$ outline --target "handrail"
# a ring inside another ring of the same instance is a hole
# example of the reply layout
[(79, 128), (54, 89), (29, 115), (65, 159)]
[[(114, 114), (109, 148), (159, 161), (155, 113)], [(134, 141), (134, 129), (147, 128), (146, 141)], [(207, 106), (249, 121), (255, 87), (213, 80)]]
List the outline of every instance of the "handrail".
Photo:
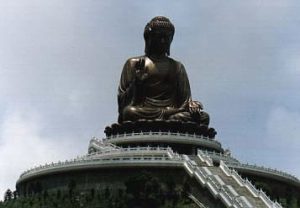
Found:
[[(34, 173), (44, 169), (63, 166), (66, 165), (92, 161), (98, 160), (99, 161), (103, 160), (108, 161), (112, 161), (115, 159), (114, 157), (110, 158), (105, 158), (105, 156), (113, 156), (120, 155), (122, 159), (123, 158), (127, 158), (130, 156), (124, 156), (124, 154), (122, 158), (122, 154), (126, 152), (138, 153), (142, 153), (143, 155), (143, 156), (140, 156), (132, 155), (129, 157), (144, 158), (150, 157), (157, 158), (166, 158), (166, 160), (182, 160), (179, 154), (174, 153), (172, 149), (169, 147), (129, 147), (131, 148), (126, 148), (114, 149), (110, 151), (106, 152), (96, 152), (79, 157), (75, 158), (76, 159), (67, 160), (63, 162), (59, 161), (57, 163), (53, 163), (42, 165), (35, 167), (23, 172), (20, 176), (20, 179), (26, 175)], [(154, 152), (159, 153), (163, 153), (164, 155), (163, 156), (155, 155), (144, 155), (145, 154), (149, 153), (149, 154)]]
[(180, 132), (175, 133), (168, 131), (169, 132), (164, 132), (158, 131), (160, 132), (154, 132), (151, 131), (147, 132), (134, 132), (130, 133), (118, 134), (110, 136), (107, 137), (102, 140), (107, 140), (111, 139), (128, 137), (143, 136), (171, 136), (186, 137), (193, 138), (202, 139), (220, 144), (220, 142), (219, 142), (214, 139), (209, 138), (202, 135), (191, 134), (185, 133), (178, 133)]
[[(107, 150), (106, 152), (94, 152), (71, 160), (67, 160), (63, 162), (59, 161), (56, 163), (47, 164), (43, 166), (35, 167), (22, 173), (19, 180), (24, 178), (26, 176), (31, 176), (42, 171), (46, 171), (67, 166), (68, 167), (75, 165), (87, 164), (88, 165), (95, 164), (95, 162), (100, 162), (104, 164), (109, 163), (120, 163), (120, 161), (129, 161), (139, 162), (137, 161), (146, 162), (153, 161), (157, 162), (162, 161), (168, 161), (183, 165), (191, 176), (195, 176), (202, 186), (206, 186), (215, 196), (220, 198), (225, 204), (235, 207), (251, 207), (249, 201), (241, 196), (237, 196), (232, 190), (233, 188), (225, 184), (221, 179), (216, 177), (210, 172), (206, 171), (207, 167), (199, 167), (195, 161), (190, 159), (187, 155), (181, 155), (173, 152), (173, 150), (169, 147), (151, 147), (139, 147), (119, 148)], [(259, 197), (267, 206), (277, 208), (282, 208), (278, 202), (271, 201), (267, 195), (262, 190), (258, 190), (253, 186), (251, 182), (240, 177), (240, 176), (236, 171), (231, 169), (221, 160), (220, 163), (220, 167), (227, 176), (230, 176), (236, 180), (238, 184), (247, 188), (255, 197)], [(212, 167), (212, 159), (206, 154), (203, 151), (199, 150), (198, 155)], [(133, 154), (123, 154), (128, 152)], [(158, 153), (160, 154), (153, 154)], [(111, 156), (113, 157), (106, 157)]]
[(231, 155), (224, 154), (220, 152), (211, 151), (205, 150), (201, 150), (205, 155), (209, 155), (212, 159), (216, 158), (224, 160), (230, 162), (235, 163), (233, 162), (239, 163), (239, 161), (231, 156)]
[[(240, 168), (252, 170), (256, 171), (258, 170), (266, 173), (270, 173), (276, 175), (289, 179), (298, 183), (300, 183), (300, 180), (295, 176), (282, 171), (266, 167), (262, 166), (253, 165), (246, 163), (240, 163), (239, 161), (234, 158), (230, 156), (225, 156), (224, 154), (215, 152), (213, 151), (201, 150), (203, 154), (210, 156), (219, 156), (221, 160), (221, 157), (224, 163), (231, 168)], [(229, 160), (225, 160), (227, 159), (224, 160), (226, 157), (231, 159)], [(235, 162), (231, 161), (230, 160), (237, 160)]]
[[(54, 168), (58, 168), (67, 166), (81, 164), (81, 163), (88, 164), (95, 161), (105, 163), (114, 163), (120, 161), (148, 161), (146, 162), (153, 161), (171, 161), (176, 162), (176, 160), (173, 160), (169, 159), (168, 157), (162, 156), (154, 156), (148, 155), (150, 156), (131, 157), (127, 157), (109, 158), (101, 158), (86, 160), (81, 160), (71, 161), (65, 162), (55, 163), (52, 165), (47, 165), (35, 168), (25, 172), (21, 174), (20, 179), (24, 178), (26, 176), (34, 174), (38, 172), (46, 170), (50, 170)], [(177, 161), (181, 161), (179, 160), (177, 160)]]
[(250, 192), (254, 197), (258, 197), (269, 207), (283, 208), (282, 207), (278, 202), (273, 202), (265, 193), (265, 192), (260, 189), (261, 190), (257, 190), (257, 189), (248, 179), (244, 179), (238, 174), (236, 170), (232, 169), (229, 169), (227, 165), (221, 160), (220, 163), (220, 167), (226, 175), (231, 176), (236, 180), (236, 182), (242, 186), (245, 186)]
[(202, 150), (198, 149), (197, 151), (197, 155), (199, 159), (203, 162), (204, 162), (209, 166), (213, 166), (213, 160), (208, 155), (204, 154)]
[[(232, 170), (228, 168), (228, 167), (221, 159), (220, 162), (220, 167), (223, 172), (228, 176), (231, 176), (240, 186), (244, 186), (252, 193), (254, 197), (258, 197), (269, 207), (275, 207), (282, 208), (280, 204), (272, 201), (265, 193), (261, 190), (258, 191), (251, 183), (250, 181), (246, 180), (245, 180), (238, 174), (236, 170), (232, 169)], [(210, 157), (206, 154), (205, 156), (205, 153), (203, 151), (199, 150), (198, 153), (199, 154), (203, 157)], [(247, 204), (249, 202), (244, 200), (247, 200), (245, 199), (239, 199), (241, 204), (243, 201)]]
[(106, 153), (112, 154), (111, 153), (115, 152), (119, 153), (120, 152), (139, 151), (169, 151), (173, 152), (173, 150), (169, 147), (159, 147), (161, 146), (153, 147), (148, 146), (146, 147), (141, 147), (137, 146), (139, 147), (131, 147), (123, 148), (119, 147), (118, 149), (108, 149), (105, 151), (97, 151), (90, 153), (84, 157), (88, 156), (97, 155), (102, 155)]
[(269, 173), (273, 173), (271, 174), (277, 175), (282, 177), (287, 178), (294, 181), (298, 183), (300, 183), (300, 181), (296, 176), (286, 173), (285, 172), (270, 168), (268, 168), (261, 166), (254, 165), (248, 164), (238, 163), (234, 163), (226, 162), (226, 164), (232, 168), (240, 168), (252, 170), (256, 171), (258, 170), (262, 172)]
[(206, 208), (207, 207), (203, 205), (196, 197), (191, 194), (188, 195), (188, 196), (198, 207), (202, 208)]
[[(228, 207), (235, 207), (239, 208), (248, 207), (252, 207), (250, 202), (245, 198), (246, 199), (239, 199), (234, 193), (227, 190), (226, 190), (225, 186), (226, 186), (224, 182), (222, 182), (222, 179), (216, 179), (215, 176), (205, 170), (206, 167), (200, 167), (196, 165), (192, 161), (188, 156), (184, 155), (183, 154), (183, 158), (185, 162), (185, 166), (189, 174), (195, 176), (202, 186), (206, 186), (215, 197), (219, 197), (226, 205)], [(199, 153), (201, 154), (201, 150)], [(200, 156), (204, 156), (203, 154)]]
[[(228, 185), (223, 184), (225, 183), (220, 182), (213, 177), (213, 175), (210, 175), (201, 168), (197, 168), (196, 173), (196, 177), (200, 177), (200, 175), (205, 178), (206, 186), (211, 189), (211, 191), (215, 196), (219, 196), (222, 201), (229, 207), (235, 207), (233, 206), (240, 207), (252, 207), (250, 206), (249, 205), (250, 203), (248, 200), (240, 200), (238, 196), (233, 192), (228, 189)], [(244, 205), (248, 205), (249, 206), (246, 206)]]

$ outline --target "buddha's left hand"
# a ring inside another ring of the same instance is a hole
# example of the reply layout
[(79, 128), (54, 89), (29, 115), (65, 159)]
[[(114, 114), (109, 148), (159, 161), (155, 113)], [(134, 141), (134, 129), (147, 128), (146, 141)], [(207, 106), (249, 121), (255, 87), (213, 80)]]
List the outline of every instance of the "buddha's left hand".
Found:
[(201, 104), (199, 101), (189, 101), (189, 110), (191, 114), (199, 113), (203, 108), (202, 102)]

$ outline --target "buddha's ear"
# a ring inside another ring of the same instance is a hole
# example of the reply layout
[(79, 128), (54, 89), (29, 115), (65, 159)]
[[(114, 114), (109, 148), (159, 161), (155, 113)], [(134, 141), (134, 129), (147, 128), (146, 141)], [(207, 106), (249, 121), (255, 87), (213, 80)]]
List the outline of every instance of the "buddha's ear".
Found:
[(151, 41), (149, 37), (146, 39), (145, 40), (145, 54), (149, 56), (150, 54), (150, 49)]
[(170, 56), (170, 45), (172, 44), (169, 44), (169, 45), (166, 52), (167, 56)]
[(171, 37), (169, 41), (167, 51), (166, 52), (167, 56), (170, 56), (170, 49), (173, 37)]

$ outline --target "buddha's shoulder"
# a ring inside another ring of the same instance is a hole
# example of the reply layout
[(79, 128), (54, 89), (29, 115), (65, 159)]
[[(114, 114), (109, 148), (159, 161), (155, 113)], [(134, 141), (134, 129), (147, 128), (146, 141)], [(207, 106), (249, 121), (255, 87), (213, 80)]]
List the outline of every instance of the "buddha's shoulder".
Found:
[(178, 65), (182, 65), (183, 64), (179, 61), (174, 59), (175, 58), (168, 57), (169, 60), (174, 63)]
[[(130, 68), (136, 66), (134, 65), (142, 59), (149, 59), (150, 61), (152, 60), (148, 57), (144, 55), (142, 56), (137, 56), (129, 58), (127, 60), (125, 64), (126, 66)], [(178, 69), (184, 68), (183, 64), (181, 62), (174, 59), (170, 57), (167, 57), (167, 59), (165, 59), (175, 65)]]
[(146, 56), (136, 56), (134, 57), (128, 58), (125, 64), (130, 65), (132, 65), (139, 61), (141, 59), (146, 58)]
[(180, 71), (185, 70), (184, 66), (181, 62), (169, 57), (169, 59), (171, 62), (172, 63), (175, 65), (177, 70)]

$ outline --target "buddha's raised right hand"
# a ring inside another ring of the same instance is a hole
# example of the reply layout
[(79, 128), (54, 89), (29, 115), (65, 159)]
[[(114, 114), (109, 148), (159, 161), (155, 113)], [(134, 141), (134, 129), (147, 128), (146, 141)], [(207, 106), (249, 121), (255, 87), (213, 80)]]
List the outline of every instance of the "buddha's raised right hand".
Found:
[(145, 58), (143, 57), (144, 58), (140, 58), (135, 64), (135, 70), (136, 68), (135, 73), (136, 71), (135, 76), (136, 74), (135, 79), (138, 82), (143, 82), (148, 76), (148, 74), (145, 69)]

